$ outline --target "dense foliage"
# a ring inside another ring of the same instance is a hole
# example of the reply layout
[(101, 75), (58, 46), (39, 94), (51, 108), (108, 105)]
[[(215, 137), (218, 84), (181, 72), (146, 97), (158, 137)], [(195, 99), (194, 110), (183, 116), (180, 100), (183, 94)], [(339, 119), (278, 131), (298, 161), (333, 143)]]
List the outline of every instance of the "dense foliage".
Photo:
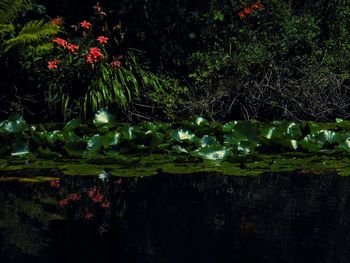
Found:
[(61, 128), (57, 127), (29, 126), (21, 117), (13, 118), (0, 123), (1, 149), (0, 154), (5, 157), (25, 156), (30, 155), (44, 158), (61, 157), (86, 158), (110, 158), (115, 161), (125, 158), (124, 154), (160, 154), (182, 155), (191, 160), (209, 160), (217, 162), (228, 161), (234, 162), (257, 156), (262, 153), (302, 152), (306, 153), (341, 154), (350, 152), (350, 122), (338, 118), (336, 123), (323, 123), (307, 122), (299, 123), (284, 121), (276, 121), (269, 123), (263, 123), (255, 121), (235, 121), (224, 124), (212, 123), (201, 117), (197, 117), (192, 121), (187, 121), (172, 124), (155, 122), (143, 122), (138, 125), (125, 124), (116, 122), (114, 117), (105, 110), (100, 110), (94, 117), (93, 126), (81, 125), (80, 120), (74, 119)]
[[(177, 119), (198, 113), (214, 120), (229, 119), (292, 119), (333, 120), (337, 117), (348, 118), (350, 99), (349, 95), (350, 27), (350, 3), (335, 0), (325, 1), (263, 0), (259, 1), (237, 0), (218, 0), (190, 2), (182, 0), (170, 1), (166, 0), (102, 1), (98, 4), (93, 1), (51, 1), (39, 0), (36, 4), (18, 0), (14, 13), (5, 16), (1, 4), (0, 21), (7, 19), (6, 26), (1, 25), (2, 44), (8, 52), (4, 54), (0, 65), (5, 77), (0, 86), (5, 90), (2, 114), (5, 118), (12, 112), (23, 113), (27, 119), (63, 120), (63, 116), (70, 117), (81, 115), (89, 116), (99, 108), (104, 107), (119, 113), (118, 117), (129, 120), (138, 119)], [(42, 52), (36, 53), (38, 42), (26, 41), (24, 53), (12, 47), (28, 24), (38, 26), (48, 25), (47, 15), (53, 18), (57, 16), (63, 17), (59, 37), (81, 48), (71, 53), (53, 47), (51, 30), (37, 36)], [(104, 57), (96, 67), (87, 66), (85, 62), (89, 48), (99, 47)], [(47, 58), (62, 60), (58, 76), (47, 70)], [(120, 61), (123, 66), (117, 73), (111, 69), (110, 63), (121, 54), (125, 57)], [(92, 24), (92, 28), (84, 30), (81, 25), (84, 20)], [(104, 36), (109, 39), (108, 43), (97, 43), (98, 36)], [(126, 55), (134, 48), (145, 52), (133, 52), (131, 56)]]

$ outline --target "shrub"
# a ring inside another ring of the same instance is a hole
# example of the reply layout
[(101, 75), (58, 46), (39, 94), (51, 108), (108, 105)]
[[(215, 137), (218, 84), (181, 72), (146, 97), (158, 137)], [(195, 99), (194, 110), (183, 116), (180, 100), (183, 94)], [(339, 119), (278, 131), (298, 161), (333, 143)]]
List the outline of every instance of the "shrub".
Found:
[(158, 90), (162, 90), (161, 80), (139, 63), (136, 56), (137, 50), (126, 49), (123, 45), (125, 30), (119, 25), (110, 28), (106, 20), (107, 14), (104, 12), (102, 7), (97, 4), (94, 8), (95, 13), (90, 22), (84, 20), (74, 27), (74, 31), (69, 33), (69, 38), (57, 37), (51, 41), (55, 43), (55, 52), (51, 55), (47, 61), (47, 71), (43, 70), (43, 73), (47, 75), (48, 90), (46, 94), (48, 104), (53, 112), (61, 110), (65, 118), (74, 115), (78, 115), (86, 117), (100, 108), (112, 108), (115, 112), (119, 109), (125, 111), (132, 100), (140, 95), (141, 90), (147, 90), (151, 89)]

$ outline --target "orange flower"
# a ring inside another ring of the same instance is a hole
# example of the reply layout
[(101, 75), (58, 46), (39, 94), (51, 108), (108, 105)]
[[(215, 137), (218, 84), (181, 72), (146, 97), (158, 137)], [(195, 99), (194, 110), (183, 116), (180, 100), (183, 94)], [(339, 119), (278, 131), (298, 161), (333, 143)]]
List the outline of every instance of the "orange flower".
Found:
[(65, 40), (60, 38), (56, 38), (52, 41), (60, 45), (65, 48), (67, 48), (68, 42)]
[(89, 22), (85, 20), (84, 21), (80, 23), (81, 27), (85, 29), (90, 29), (92, 26), (93, 25)]
[(106, 43), (108, 42), (109, 38), (104, 36), (100, 36), (98, 37), (97, 38), (97, 42), (98, 40), (101, 44)]
[(59, 26), (63, 25), (63, 21), (62, 17), (57, 17), (53, 19), (52, 18), (51, 23), (54, 25)]
[(260, 2), (256, 2), (252, 4), (251, 8), (254, 9), (262, 9), (263, 8), (263, 4)]
[(252, 8), (244, 8), (244, 11), (243, 12), (247, 15), (251, 14), (253, 10)]
[[(52, 61), (48, 61), (48, 69), (56, 69), (59, 67), (57, 66), (59, 62), (58, 60), (54, 60)], [(58, 188), (59, 186), (59, 180), (58, 182)], [(52, 185), (50, 186), (53, 186), (53, 182)]]
[(68, 44), (67, 47), (67, 49), (73, 53), (74, 53), (78, 50), (79, 46), (74, 44)]
[(246, 16), (244, 12), (243, 11), (239, 13), (238, 12), (238, 16), (242, 19)]

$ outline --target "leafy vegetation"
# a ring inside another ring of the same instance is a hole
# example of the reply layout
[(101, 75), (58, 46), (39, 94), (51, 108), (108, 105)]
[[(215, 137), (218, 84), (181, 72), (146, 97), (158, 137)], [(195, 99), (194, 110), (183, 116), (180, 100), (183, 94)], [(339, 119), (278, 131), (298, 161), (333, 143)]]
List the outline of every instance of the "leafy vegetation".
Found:
[[(337, 1), (287, 1), (283, 0), (259, 1), (240, 0), (236, 1), (198, 1), (194, 3), (182, 0), (170, 1), (150, 0), (125, 1), (98, 3), (92, 7), (79, 0), (73, 2), (40, 0), (36, 3), (21, 0), (13, 1), (2, 0), (1, 10), (0, 37), (4, 60), (0, 61), (0, 67), (5, 76), (0, 85), (8, 92), (2, 96), (4, 101), (0, 114), (6, 119), (13, 111), (23, 115), (32, 122), (47, 121), (64, 121), (79, 116), (87, 120), (100, 108), (107, 108), (118, 115), (118, 120), (179, 120), (195, 115), (201, 115), (211, 120), (253, 119), (266, 120), (282, 119), (297, 120), (331, 121), (338, 117), (348, 120), (350, 107), (349, 86), (350, 37), (349, 28), (350, 4)], [(61, 17), (57, 17), (58, 4), (60, 12)], [(94, 57), (90, 56), (92, 47), (94, 51)], [(78, 9), (74, 16), (70, 11)]]
[(2, 41), (0, 47), (0, 57), (11, 49), (16, 47), (23, 50), (22, 56), (29, 56), (24, 54), (30, 51), (30, 54), (40, 55), (45, 51), (49, 51), (52, 49), (52, 45), (48, 45), (46, 42), (48, 38), (58, 33), (60, 28), (56, 25), (43, 19), (37, 20), (32, 20), (20, 26), (14, 24), (20, 13), (30, 9), (30, 7), (35, 1), (21, 0), (10, 1), (6, 0), (2, 0), (0, 3), (0, 37)]
[[(0, 124), (1, 148), (0, 154), (5, 158), (19, 159), (26, 158), (39, 158), (60, 160), (66, 158), (82, 159), (88, 162), (131, 165), (135, 162), (139, 163), (144, 158), (158, 165), (164, 162), (157, 158), (153, 160), (154, 156), (158, 155), (164, 159), (168, 159), (167, 164), (174, 162), (191, 163), (200, 164), (197, 168), (206, 169), (204, 163), (208, 162), (209, 166), (218, 165), (223, 162), (236, 163), (247, 163), (274, 158), (276, 154), (285, 154), (288, 162), (293, 163), (293, 156), (306, 156), (329, 155), (335, 158), (347, 155), (350, 151), (350, 122), (339, 119), (334, 123), (300, 122), (276, 121), (268, 123), (253, 121), (232, 121), (224, 124), (218, 123), (211, 123), (201, 117), (179, 123), (143, 122), (137, 125), (133, 125), (117, 122), (115, 118), (105, 110), (100, 110), (94, 117), (93, 126), (84, 125), (77, 119), (72, 120), (60, 128), (56, 127), (46, 128), (42, 125), (30, 126), (20, 117), (8, 119)], [(265, 154), (275, 154), (267, 158)], [(145, 157), (150, 156), (150, 160)]]
[(125, 30), (121, 27), (109, 27), (108, 22), (105, 18), (106, 14), (103, 8), (97, 4), (94, 8), (95, 12), (89, 21), (85, 20), (76, 25), (74, 31), (68, 32), (71, 38), (67, 40), (59, 37), (52, 39), (56, 46), (55, 51), (47, 60), (47, 65), (48, 71), (43, 71), (47, 76), (46, 81), (49, 89), (46, 95), (48, 104), (52, 111), (58, 113), (55, 109), (61, 110), (65, 118), (72, 116), (83, 116), (85, 119), (91, 112), (95, 112), (100, 108), (109, 108), (114, 107), (116, 112), (118, 108), (125, 111), (133, 100), (140, 95), (142, 90), (151, 90), (162, 91), (162, 81), (154, 74), (149, 71), (143, 66), (139, 62), (136, 57), (137, 50), (126, 49), (123, 45)]

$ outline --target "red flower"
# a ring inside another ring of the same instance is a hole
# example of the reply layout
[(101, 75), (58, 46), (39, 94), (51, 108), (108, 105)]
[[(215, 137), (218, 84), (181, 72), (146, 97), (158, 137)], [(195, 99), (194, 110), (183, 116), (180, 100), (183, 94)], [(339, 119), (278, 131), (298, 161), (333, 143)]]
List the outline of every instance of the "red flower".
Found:
[[(59, 188), (60, 186), (60, 181), (59, 179), (55, 179), (55, 180), (50, 181), (50, 186), (55, 188)], [(49, 62), (47, 63), (49, 63), (48, 68), (51, 69), (52, 69), (50, 66), (50, 62), (52, 62), (51, 63), (55, 61), (51, 61)], [(55, 65), (56, 67), (54, 68), (57, 68), (57, 65)]]
[(60, 26), (63, 24), (63, 20), (62, 17), (57, 17), (53, 19), (52, 18), (51, 22), (53, 25)]
[(60, 45), (65, 48), (67, 47), (68, 43), (66, 40), (60, 38), (56, 38), (52, 41)]
[(96, 47), (92, 47), (94, 48), (90, 48), (90, 51), (86, 58), (86, 61), (91, 64), (93, 64), (97, 62), (99, 58), (101, 58), (103, 55), (100, 49)]
[[(57, 66), (59, 62), (58, 60), (52, 60), (54, 61), (49, 61), (48, 64), (48, 69), (55, 69), (59, 67)], [(54, 183), (51, 182), (50, 184), (52, 187)], [(58, 182), (58, 186), (55, 187), (59, 187), (59, 180)]]
[(80, 23), (81, 27), (85, 29), (90, 29), (92, 26), (93, 25), (89, 22), (85, 20), (84, 21)]
[(74, 44), (68, 44), (67, 47), (67, 49), (73, 53), (74, 53), (78, 50), (79, 46)]
[(97, 38), (97, 42), (98, 40), (101, 44), (106, 43), (108, 43), (106, 42), (110, 39), (109, 38), (104, 36), (100, 36), (98, 37)]
[(113, 68), (118, 69), (121, 67), (122, 63), (120, 61), (116, 60), (117, 61), (113, 61), (110, 63)]
[(92, 47), (91, 49), (90, 47), (90, 53), (91, 55), (96, 57), (97, 58), (102, 56), (104, 54), (102, 54), (100, 49), (96, 47)]
[(88, 54), (86, 58), (86, 61), (91, 64), (93, 64), (97, 62), (96, 58), (95, 60), (94, 57), (90, 54)]

